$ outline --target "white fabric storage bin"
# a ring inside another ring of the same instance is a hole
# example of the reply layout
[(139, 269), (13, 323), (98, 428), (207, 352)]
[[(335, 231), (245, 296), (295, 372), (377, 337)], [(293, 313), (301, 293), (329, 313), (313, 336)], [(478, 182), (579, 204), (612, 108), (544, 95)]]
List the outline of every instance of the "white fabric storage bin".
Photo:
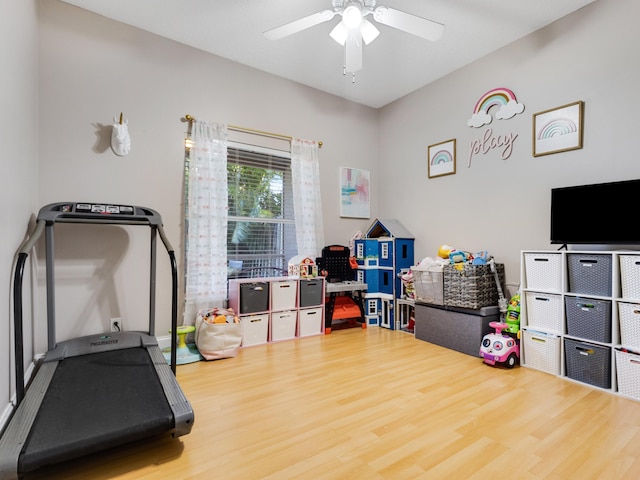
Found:
[(243, 335), (242, 346), (248, 346), (268, 343), (269, 314), (261, 314), (259, 315), (241, 316), (240, 321), (242, 325)]
[(272, 312), (271, 317), (271, 326), (270, 333), (271, 341), (285, 340), (295, 338), (297, 319), (297, 311), (287, 311), (283, 312)]
[(279, 280), (271, 282), (270, 288), (271, 300), (270, 311), (288, 310), (295, 309), (297, 302), (297, 280)]
[(321, 334), (324, 333), (323, 316), (323, 307), (315, 308), (305, 309), (299, 310), (298, 327), (298, 336), (302, 337)]
[(525, 296), (526, 300), (527, 326), (538, 328), (555, 333), (563, 333), (563, 307), (561, 295), (551, 294), (539, 292), (526, 292)]
[(530, 289), (561, 292), (562, 288), (562, 255), (559, 253), (524, 253), (525, 263), (525, 269), (526, 287)]

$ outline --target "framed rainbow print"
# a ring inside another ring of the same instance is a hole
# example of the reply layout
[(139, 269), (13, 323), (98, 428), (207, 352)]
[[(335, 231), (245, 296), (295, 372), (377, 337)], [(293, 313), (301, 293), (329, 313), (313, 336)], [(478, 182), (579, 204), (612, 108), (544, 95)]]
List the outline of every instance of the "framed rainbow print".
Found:
[(452, 139), (444, 142), (428, 146), (428, 177), (430, 178), (454, 174), (456, 173), (456, 139)]
[(574, 103), (541, 112), (533, 115), (533, 155), (534, 157), (578, 149), (581, 149), (583, 145), (583, 119), (584, 101), (579, 101)]

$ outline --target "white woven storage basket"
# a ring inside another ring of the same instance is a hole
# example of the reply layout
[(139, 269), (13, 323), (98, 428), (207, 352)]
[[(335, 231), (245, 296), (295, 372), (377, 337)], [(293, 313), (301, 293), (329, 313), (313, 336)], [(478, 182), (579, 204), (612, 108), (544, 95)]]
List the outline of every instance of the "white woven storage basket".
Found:
[(632, 299), (640, 299), (640, 255), (619, 255), (621, 279), (622, 297)]
[(533, 327), (556, 333), (563, 333), (563, 308), (561, 295), (536, 292), (525, 292), (527, 319), (527, 325)]
[(618, 302), (618, 309), (620, 325), (621, 344), (626, 347), (640, 349), (640, 304), (622, 302)]
[(424, 267), (414, 266), (412, 269), (416, 300), (433, 304), (444, 305), (444, 284), (443, 280), (444, 276), (442, 266), (430, 267)]
[(640, 400), (640, 355), (629, 352), (624, 352), (616, 349), (616, 365), (617, 377), (618, 393), (636, 400)]
[(532, 368), (556, 375), (560, 375), (560, 363), (561, 357), (560, 353), (561, 345), (561, 339), (559, 336), (528, 330), (523, 330), (524, 343), (524, 358), (526, 366)]
[(525, 253), (525, 271), (527, 288), (554, 291), (562, 291), (562, 256), (558, 253)]

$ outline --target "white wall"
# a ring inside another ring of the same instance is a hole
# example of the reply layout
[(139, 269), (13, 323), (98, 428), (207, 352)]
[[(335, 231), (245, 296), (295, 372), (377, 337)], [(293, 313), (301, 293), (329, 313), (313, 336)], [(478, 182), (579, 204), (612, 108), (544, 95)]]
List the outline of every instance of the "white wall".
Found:
[[(116, 22), (57, 1), (39, 1), (40, 66), (40, 204), (58, 201), (108, 202), (149, 206), (162, 214), (167, 234), (178, 253), (182, 248), (182, 199), (183, 137), (188, 125), (179, 121), (187, 113), (200, 119), (323, 141), (320, 157), (326, 243), (346, 243), (361, 222), (339, 218), (338, 166), (368, 168), (377, 177), (377, 111), (238, 64)], [(97, 231), (95, 226), (81, 230), (61, 228), (56, 241), (61, 266), (57, 270), (59, 336), (61, 340), (107, 327), (110, 316), (123, 316), (125, 328), (146, 326), (147, 296), (147, 232), (138, 233), (118, 227)], [(130, 155), (117, 158), (109, 149), (108, 138), (113, 116), (122, 112), (128, 120), (132, 143)], [(158, 276), (158, 335), (165, 335), (169, 327), (168, 264), (161, 255)]]
[[(637, 144), (637, 116), (640, 106), (638, 87), (640, 68), (636, 53), (640, 38), (636, 20), (640, 13), (640, 3), (634, 0), (599, 0), (575, 13), (383, 108), (380, 114), (380, 151), (379, 176), (389, 188), (379, 187), (379, 216), (395, 216), (416, 236), (416, 257), (435, 256), (439, 245), (445, 243), (474, 252), (485, 248), (505, 265), (508, 282), (517, 284), (519, 280), (519, 254), (521, 249), (556, 249), (549, 242), (550, 189), (554, 187), (640, 178)], [(470, 128), (465, 124), (483, 93), (497, 87), (510, 88), (526, 110), (512, 119), (490, 123), (495, 135), (518, 134), (509, 160), (501, 160), (499, 150), (474, 156), (471, 167), (467, 167), (471, 141), (481, 137), (488, 127)], [(532, 114), (574, 102), (585, 101), (584, 147), (579, 150), (538, 157), (532, 156)], [(453, 138), (457, 139), (457, 170), (455, 175), (428, 179), (427, 174), (427, 147)], [(634, 207), (628, 204), (631, 218)], [(589, 220), (598, 222), (596, 214)], [(636, 228), (631, 220), (628, 228)]]
[[(3, 46), (0, 50), (0, 104), (2, 108), (0, 115), (0, 163), (2, 170), (0, 177), (0, 203), (3, 207), (0, 216), (0, 418), (0, 427), (9, 412), (8, 405), (13, 392), (13, 341), (11, 289), (14, 254), (27, 232), (30, 216), (38, 207), (38, 178), (37, 147), (38, 143), (37, 54), (37, 17), (35, 0), (3, 0), (0, 4), (0, 42)], [(25, 301), (25, 316), (26, 358), (31, 358), (33, 354), (31, 342), (31, 317), (29, 307), (30, 297), (27, 290)], [(25, 284), (28, 288), (30, 278), (28, 265), (25, 274)]]

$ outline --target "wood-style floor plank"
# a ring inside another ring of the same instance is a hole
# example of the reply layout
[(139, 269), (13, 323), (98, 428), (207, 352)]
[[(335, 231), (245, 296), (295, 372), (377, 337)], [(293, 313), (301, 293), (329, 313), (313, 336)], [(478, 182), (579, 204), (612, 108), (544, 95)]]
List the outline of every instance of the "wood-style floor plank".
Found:
[(204, 479), (394, 479), (507, 478), (530, 479), (640, 479), (640, 403), (607, 392), (530, 369), (490, 367), (477, 358), (423, 342), (406, 333), (377, 328), (353, 328), (324, 335), (243, 348), (236, 358), (178, 366), (178, 379), (196, 414), (192, 433), (175, 440), (168, 437), (142, 442), (47, 469), (28, 478), (66, 479)]

